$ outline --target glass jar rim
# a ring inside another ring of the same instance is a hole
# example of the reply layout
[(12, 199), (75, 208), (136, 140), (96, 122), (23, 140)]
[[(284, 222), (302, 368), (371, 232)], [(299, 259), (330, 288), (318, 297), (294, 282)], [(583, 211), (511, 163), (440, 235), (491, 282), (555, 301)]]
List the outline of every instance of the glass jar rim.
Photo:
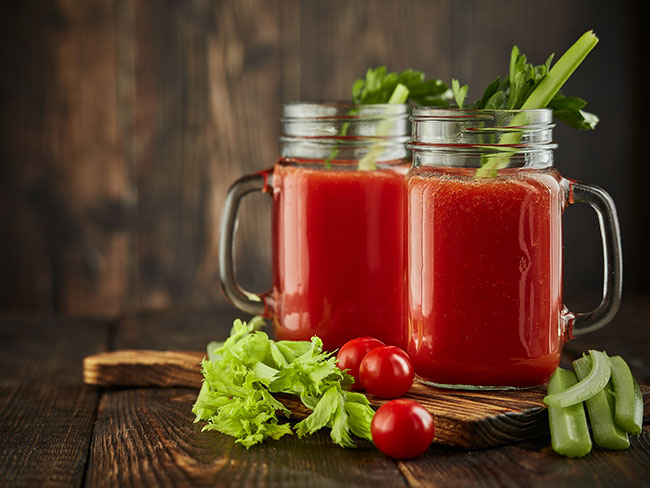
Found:
[(365, 107), (376, 108), (390, 106), (409, 108), (409, 103), (388, 103), (366, 104), (356, 104), (350, 101), (342, 100), (304, 101), (294, 100), (292, 101), (284, 102), (282, 107), (293, 107), (297, 106), (314, 107)]
[(418, 118), (428, 119), (429, 118), (448, 115), (450, 117), (464, 117), (460, 114), (472, 115), (495, 114), (501, 114), (505, 115), (509, 114), (526, 113), (532, 116), (548, 117), (550, 114), (552, 117), (552, 109), (548, 108), (534, 109), (479, 109), (469, 108), (447, 107), (423, 106), (413, 108), (411, 119)]
[(409, 104), (355, 104), (350, 102), (340, 101), (311, 102), (297, 101), (284, 103), (282, 106), (281, 122), (296, 121), (308, 121), (351, 120), (365, 120), (370, 121), (383, 119), (390, 117), (408, 118), (409, 112)]
[(410, 138), (409, 115), (409, 106), (405, 104), (379, 104), (357, 105), (347, 102), (289, 102), (282, 105), (281, 129), (280, 140), (282, 147), (282, 156), (311, 159), (317, 158), (358, 159), (371, 152), (373, 158), (379, 161), (403, 158), (407, 153), (405, 144)]
[(434, 107), (415, 108), (410, 119), (412, 123), (412, 137), (407, 146), (413, 153), (414, 165), (467, 167), (480, 168), (489, 159), (497, 160), (502, 167), (547, 167), (552, 165), (552, 151), (558, 146), (553, 140), (553, 130), (555, 126), (552, 109), (506, 110), (444, 108)]
[(411, 117), (412, 127), (409, 149), (435, 149), (439, 147), (453, 148), (457, 146), (466, 147), (473, 147), (480, 150), (484, 148), (520, 148), (529, 150), (542, 149), (554, 149), (556, 146), (552, 138), (552, 130), (555, 126), (552, 110), (547, 108), (542, 109), (508, 110), (442, 108), (434, 107), (421, 107), (414, 109)]

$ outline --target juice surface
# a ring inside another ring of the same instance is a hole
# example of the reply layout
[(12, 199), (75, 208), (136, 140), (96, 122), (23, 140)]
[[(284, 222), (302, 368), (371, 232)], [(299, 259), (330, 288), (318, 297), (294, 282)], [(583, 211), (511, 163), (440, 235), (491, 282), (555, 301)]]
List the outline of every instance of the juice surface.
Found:
[(409, 286), (408, 351), (412, 358), (416, 372), (425, 379), (441, 384), (528, 387), (545, 383), (559, 363), (563, 331), (561, 320), (562, 254), (561, 216), (564, 199), (559, 174), (554, 170), (504, 170), (495, 178), (475, 179), (475, 170), (418, 168), (410, 173), (408, 179), (408, 274)]
[(406, 312), (405, 307), (406, 280), (405, 257), (405, 167), (398, 165), (372, 171), (356, 171), (356, 163), (334, 165), (330, 171), (300, 163), (287, 164), (280, 161), (274, 168), (274, 280), (272, 312), (278, 339), (308, 340), (314, 335), (321, 337), (327, 350), (332, 350), (359, 336), (373, 336), (389, 344), (405, 347)]

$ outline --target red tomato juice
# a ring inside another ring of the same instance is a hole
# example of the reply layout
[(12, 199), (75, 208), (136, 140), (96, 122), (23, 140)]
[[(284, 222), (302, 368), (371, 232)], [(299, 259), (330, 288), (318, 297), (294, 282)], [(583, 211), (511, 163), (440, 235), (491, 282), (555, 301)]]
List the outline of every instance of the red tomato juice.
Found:
[(562, 262), (561, 214), (564, 202), (561, 178), (555, 170), (504, 170), (496, 178), (474, 179), (475, 170), (463, 169), (418, 168), (408, 176), (408, 275), (409, 285), (408, 350), (417, 373), (423, 378), (439, 384), (529, 387), (545, 383), (559, 363), (563, 334), (561, 314)]
[(359, 336), (373, 336), (388, 344), (404, 347), (406, 316), (405, 304), (406, 282), (405, 259), (405, 166), (399, 164), (372, 171), (356, 171), (357, 163), (352, 161), (342, 165), (338, 160), (329, 171), (318, 165), (281, 161), (274, 168), (274, 198), (273, 251), (274, 285), (271, 297), (271, 310), (278, 339), (307, 340), (317, 334), (323, 341), (325, 349), (332, 350)]

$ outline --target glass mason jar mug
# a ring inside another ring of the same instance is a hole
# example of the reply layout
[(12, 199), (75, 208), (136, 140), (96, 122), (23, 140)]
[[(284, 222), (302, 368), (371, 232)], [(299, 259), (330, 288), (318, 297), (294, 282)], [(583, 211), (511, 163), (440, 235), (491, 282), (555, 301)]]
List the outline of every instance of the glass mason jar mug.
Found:
[[(406, 203), (404, 177), (411, 164), (406, 160), (409, 129), (407, 106), (399, 104), (364, 105), (292, 103), (283, 106), (281, 146), (283, 153), (272, 169), (243, 177), (230, 187), (221, 218), (219, 259), (221, 284), (226, 295), (240, 310), (272, 318), (277, 339), (308, 340), (315, 334), (322, 339), (326, 349), (333, 350), (352, 338), (371, 335), (387, 343), (404, 347), (406, 315), (405, 235)], [(272, 232), (272, 290), (262, 295), (246, 291), (234, 280), (233, 237), (238, 207), (242, 196), (254, 191), (264, 191), (273, 198)]]
[[(407, 238), (408, 272), (408, 317), (407, 348), (417, 373), (426, 382), (437, 386), (463, 388), (521, 388), (544, 384), (559, 364), (562, 346), (567, 339), (605, 326), (617, 311), (621, 297), (622, 265), (619, 229), (614, 203), (607, 193), (596, 186), (564, 179), (553, 166), (552, 110), (501, 111), (417, 108), (412, 114), (413, 136), (409, 147), (413, 152), (413, 166), (407, 176), (408, 222)], [(588, 313), (571, 313), (562, 304), (562, 213), (566, 206), (575, 202), (589, 204), (598, 214), (603, 241), (605, 270), (603, 299), (596, 309)]]

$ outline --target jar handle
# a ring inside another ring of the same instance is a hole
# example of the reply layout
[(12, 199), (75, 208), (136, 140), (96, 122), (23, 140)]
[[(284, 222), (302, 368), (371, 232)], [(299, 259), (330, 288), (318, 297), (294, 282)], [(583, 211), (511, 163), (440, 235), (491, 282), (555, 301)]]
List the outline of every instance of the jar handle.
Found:
[(221, 216), (219, 235), (219, 250), (218, 257), (220, 282), (225, 295), (236, 307), (245, 312), (255, 315), (262, 315), (267, 316), (267, 297), (268, 293), (258, 294), (245, 290), (235, 279), (233, 256), (234, 252), (234, 236), (237, 225), (239, 206), (243, 197), (251, 193), (260, 191), (272, 195), (272, 185), (273, 169), (267, 170), (247, 175), (239, 179), (232, 184), (227, 194)]
[(622, 290), (622, 275), (623, 267), (619, 224), (615, 204), (610, 195), (603, 189), (595, 185), (570, 180), (568, 195), (570, 203), (585, 203), (591, 206), (597, 214), (599, 223), (603, 247), (604, 270), (602, 298), (598, 306), (589, 312), (569, 314), (570, 322), (569, 337), (583, 335), (601, 328), (609, 323), (615, 315), (620, 305)]

